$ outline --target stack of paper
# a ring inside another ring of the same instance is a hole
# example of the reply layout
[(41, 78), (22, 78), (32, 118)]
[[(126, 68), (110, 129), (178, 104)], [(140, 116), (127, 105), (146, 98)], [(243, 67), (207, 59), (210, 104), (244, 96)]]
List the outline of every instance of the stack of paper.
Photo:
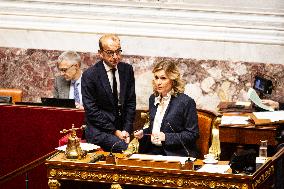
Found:
[(258, 119), (266, 119), (271, 121), (272, 122), (281, 121), (279, 120), (284, 120), (284, 111), (274, 111), (272, 112), (253, 112), (254, 116)]
[[(181, 164), (185, 164), (185, 161), (188, 160), (188, 157), (172, 156), (153, 155), (141, 154), (134, 154), (130, 156), (129, 159), (137, 159), (144, 160), (161, 161), (167, 161), (180, 162)], [(193, 161), (197, 158), (194, 158), (190, 157), (190, 160)]]
[(254, 89), (250, 88), (248, 92), (248, 98), (253, 102), (259, 107), (265, 110), (272, 111), (274, 111), (274, 109), (268, 106), (264, 105), (258, 95)]
[(249, 124), (249, 121), (248, 121), (250, 117), (248, 116), (222, 116), (221, 121), (221, 125), (234, 125), (245, 124)]
[[(80, 143), (80, 146), (82, 150), (89, 151), (96, 150), (100, 148), (101, 147), (90, 143)], [(66, 149), (67, 145), (63, 145), (65, 146), (61, 146), (56, 148), (55, 149), (63, 151), (67, 150)]]
[(228, 165), (216, 165), (210, 164), (206, 164), (198, 170), (196, 171), (198, 172), (202, 172), (217, 173), (226, 173), (230, 168), (230, 166)]

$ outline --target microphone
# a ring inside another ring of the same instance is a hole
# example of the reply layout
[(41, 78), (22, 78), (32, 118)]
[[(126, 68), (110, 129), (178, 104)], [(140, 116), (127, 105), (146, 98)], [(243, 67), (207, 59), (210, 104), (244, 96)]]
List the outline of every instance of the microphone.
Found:
[(118, 144), (122, 142), (124, 140), (120, 140), (116, 142), (112, 145), (110, 152), (110, 155), (114, 155), (112, 153), (114, 147)]
[(106, 163), (109, 164), (116, 164), (116, 158), (114, 154), (113, 153), (113, 148), (118, 144), (122, 142), (124, 140), (120, 140), (116, 142), (112, 145), (109, 155), (106, 157)]
[(168, 121), (166, 125), (169, 126), (172, 131), (176, 134), (177, 134), (179, 140), (187, 154), (188, 158), (186, 161), (187, 162), (192, 162), (190, 158), (190, 154), (188, 150), (185, 145), (181, 139), (180, 135), (175, 132), (175, 131), (169, 122)]

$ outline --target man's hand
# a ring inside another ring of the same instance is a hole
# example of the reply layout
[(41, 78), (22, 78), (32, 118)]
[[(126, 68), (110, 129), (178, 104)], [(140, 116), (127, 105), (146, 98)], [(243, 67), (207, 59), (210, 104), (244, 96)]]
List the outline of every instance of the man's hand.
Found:
[(130, 142), (130, 136), (128, 132), (126, 131), (122, 131), (123, 139), (127, 144)]
[(131, 142), (130, 141), (130, 137), (128, 132), (126, 131), (124, 131), (116, 130), (114, 134), (116, 136), (122, 140), (123, 140), (127, 143)]
[(271, 100), (264, 99), (266, 100), (262, 100), (262, 103), (273, 108), (275, 111), (275, 109), (279, 109), (279, 103), (275, 101)]
[(114, 133), (114, 135), (121, 139), (122, 141), (123, 139), (122, 131), (118, 130), (117, 129)]
[(75, 105), (77, 109), (84, 110), (84, 109), (83, 105), (80, 104), (76, 102)]

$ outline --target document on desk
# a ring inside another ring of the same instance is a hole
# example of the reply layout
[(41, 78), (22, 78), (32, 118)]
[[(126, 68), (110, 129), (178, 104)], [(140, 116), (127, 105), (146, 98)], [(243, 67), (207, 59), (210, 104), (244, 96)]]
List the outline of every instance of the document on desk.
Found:
[[(181, 164), (185, 164), (185, 161), (188, 160), (188, 157), (172, 156), (153, 155), (141, 154), (133, 154), (128, 158), (131, 159), (135, 159), (146, 160), (159, 161), (163, 161), (180, 162)], [(197, 158), (194, 158), (190, 157), (190, 160), (193, 161)]]
[(270, 122), (275, 122), (279, 121), (284, 120), (284, 111), (274, 111), (272, 112), (253, 112), (254, 116), (258, 119), (267, 119), (272, 121)]
[(265, 110), (272, 111), (274, 111), (274, 109), (268, 106), (264, 105), (261, 101), (261, 100), (258, 95), (254, 89), (250, 88), (248, 92), (248, 98), (259, 107)]
[(196, 171), (198, 172), (202, 172), (217, 173), (226, 173), (230, 168), (230, 166), (228, 165), (218, 165), (210, 164), (206, 164), (198, 170)]
[(251, 118), (248, 116), (222, 116), (221, 121), (221, 125), (245, 125), (249, 124), (249, 121), (247, 121)]
[[(96, 150), (100, 148), (101, 147), (90, 143), (80, 143), (80, 146), (82, 150), (89, 151)], [(63, 145), (65, 146), (61, 146), (54, 149), (56, 149), (62, 151), (66, 151), (67, 145)]]

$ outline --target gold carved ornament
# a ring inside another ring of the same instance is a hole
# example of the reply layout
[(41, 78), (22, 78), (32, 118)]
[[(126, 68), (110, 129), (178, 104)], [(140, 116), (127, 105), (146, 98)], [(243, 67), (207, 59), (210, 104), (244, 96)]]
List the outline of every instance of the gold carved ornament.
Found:
[(48, 182), (48, 187), (51, 189), (60, 189), (60, 185), (61, 186), (59, 182), (58, 181), (58, 180), (53, 179), (49, 179)]
[(219, 158), (221, 153), (220, 141), (219, 134), (219, 126), (221, 123), (221, 116), (220, 118), (219, 116), (215, 118), (213, 122), (212, 133), (212, 141), (211, 145), (209, 149), (209, 153), (214, 155)]
[[(129, 143), (128, 148), (122, 153), (127, 155), (129, 155), (127, 156), (134, 154), (134, 153), (138, 153), (139, 149), (139, 140), (136, 138), (135, 138)], [(143, 129), (148, 128), (150, 123), (149, 116), (149, 112), (146, 113), (144, 112), (141, 113), (141, 118), (144, 119), (145, 119), (145, 123), (143, 127)]]
[[(128, 183), (132, 183), (134, 182), (143, 185), (158, 185), (162, 184), (163, 186), (182, 187), (198, 187), (213, 188), (220, 189), (218, 188), (235, 189), (248, 189), (248, 185), (243, 183), (225, 182), (220, 181), (204, 180), (200, 180), (181, 178), (166, 178), (162, 175), (157, 177), (158, 176), (151, 176), (131, 174), (131, 175), (126, 174), (108, 173), (99, 173), (86, 171), (62, 170), (63, 169), (57, 170), (53, 169), (49, 172), (50, 176), (57, 177), (74, 179), (85, 180), (93, 180), (97, 179), (101, 181), (118, 182), (124, 181)], [(50, 179), (51, 185), (56, 187), (56, 180)]]
[(257, 180), (255, 180), (254, 184), (253, 184), (256, 189), (258, 186), (259, 185), (262, 183), (274, 173), (274, 166), (272, 165), (271, 167), (262, 174), (261, 174)]

